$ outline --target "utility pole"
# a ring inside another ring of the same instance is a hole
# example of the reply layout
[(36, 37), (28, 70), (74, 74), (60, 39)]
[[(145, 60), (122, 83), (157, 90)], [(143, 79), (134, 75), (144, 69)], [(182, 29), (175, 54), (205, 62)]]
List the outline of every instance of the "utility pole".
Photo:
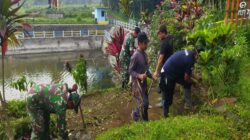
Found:
[(0, 35), (0, 45), (2, 49), (2, 76), (3, 76), (2, 79), (3, 77), (2, 81), (3, 79), (2, 83), (2, 87), (3, 91), (2, 90), (3, 94), (3, 98), (1, 94), (0, 96), (0, 100), (4, 102), (5, 102), (5, 96), (4, 83), (5, 82), (4, 79), (4, 61), (3, 48), (2, 48), (3, 46), (3, 40), (4, 40), (1, 34)]

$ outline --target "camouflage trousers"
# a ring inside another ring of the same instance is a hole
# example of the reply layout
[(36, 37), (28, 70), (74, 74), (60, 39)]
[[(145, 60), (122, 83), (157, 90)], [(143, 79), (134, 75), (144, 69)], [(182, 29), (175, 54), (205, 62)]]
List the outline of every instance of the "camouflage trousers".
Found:
[(30, 118), (31, 116), (32, 122), (32, 131), (31, 140), (48, 140), (50, 139), (49, 130), (50, 121), (50, 117), (49, 113), (38, 108), (32, 108), (28, 107)]
[[(39, 95), (35, 95), (27, 99), (27, 108), (32, 121), (32, 129), (31, 140), (50, 140), (50, 129), (49, 131), (50, 123), (50, 113), (44, 106), (44, 105), (43, 101), (40, 100), (40, 96)], [(59, 128), (58, 127), (60, 136), (65, 140), (69, 139), (68, 138), (68, 136), (66, 132), (62, 129)], [(61, 124), (60, 120), (57, 120), (59, 125)]]
[(129, 72), (130, 58), (129, 56), (123, 55), (121, 58), (121, 66), (122, 74), (121, 72), (122, 83), (122, 87), (125, 88), (128, 86), (129, 80)]

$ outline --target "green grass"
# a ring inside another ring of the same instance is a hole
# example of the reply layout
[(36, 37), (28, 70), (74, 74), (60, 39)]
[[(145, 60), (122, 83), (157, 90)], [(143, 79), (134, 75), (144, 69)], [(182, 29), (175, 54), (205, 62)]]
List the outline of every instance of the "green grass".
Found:
[(222, 117), (206, 116), (200, 116), (196, 115), (194, 116), (176, 117), (174, 118), (164, 119), (147, 123), (135, 123), (131, 125), (127, 125), (116, 129), (112, 129), (97, 136), (96, 140), (135, 140), (139, 139), (150, 140), (155, 140), (178, 139), (195, 139), (199, 140), (206, 139), (237, 139), (241, 138), (241, 134), (235, 129), (232, 122), (226, 120)]
[(249, 95), (250, 91), (250, 63), (246, 61), (250, 61), (248, 60), (246, 60), (245, 64), (243, 65), (245, 65), (242, 69), (242, 73), (240, 77), (240, 82), (239, 80), (240, 88), (238, 93), (237, 93), (241, 100), (243, 100), (245, 102), (250, 103), (250, 93)]
[[(21, 13), (33, 13), (31, 12), (40, 13), (36, 15), (35, 15), (32, 17), (27, 18), (26, 21), (27, 22), (31, 24), (94, 24), (95, 22), (94, 17), (92, 14), (92, 13), (94, 10), (95, 9), (91, 6), (79, 5), (64, 5), (58, 10), (52, 9), (48, 9), (48, 6), (32, 6), (28, 8), (23, 8), (21, 11)], [(64, 18), (58, 19), (49, 18), (47, 17), (47, 13), (62, 13), (64, 14)]]
[(26, 19), (26, 22), (32, 24), (94, 24), (94, 22), (95, 22), (93, 18), (70, 18), (54, 19), (42, 17), (36, 17), (33, 19), (34, 18), (30, 19)]

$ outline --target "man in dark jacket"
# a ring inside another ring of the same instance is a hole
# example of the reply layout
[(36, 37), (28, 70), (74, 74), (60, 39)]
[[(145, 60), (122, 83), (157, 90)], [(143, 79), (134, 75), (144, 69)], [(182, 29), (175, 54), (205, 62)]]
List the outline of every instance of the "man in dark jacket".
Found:
[(169, 108), (172, 104), (173, 100), (173, 96), (175, 88), (176, 83), (177, 83), (181, 84), (184, 88), (185, 100), (185, 106), (183, 106), (187, 109), (191, 108), (192, 104), (191, 99), (191, 86), (193, 82), (191, 79), (192, 73), (192, 69), (197, 58), (198, 58), (198, 53), (202, 50), (200, 49), (194, 49), (194, 51), (186, 51), (188, 50), (179, 51), (173, 54), (165, 63), (161, 70), (161, 77), (160, 86), (163, 96), (163, 112), (165, 117), (168, 117), (169, 109)]

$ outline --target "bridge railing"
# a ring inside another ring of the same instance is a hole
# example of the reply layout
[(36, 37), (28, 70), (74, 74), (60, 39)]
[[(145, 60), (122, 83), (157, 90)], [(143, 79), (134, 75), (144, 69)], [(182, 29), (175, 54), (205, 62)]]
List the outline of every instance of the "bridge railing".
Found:
[(104, 38), (107, 39), (108, 42), (111, 42), (112, 40), (110, 32), (109, 33), (106, 29), (105, 31)]
[(75, 31), (71, 30), (72, 31), (29, 31), (28, 33), (20, 32), (15, 33), (15, 34), (18, 39), (22, 39), (39, 38), (54, 38), (77, 37), (81, 37), (98, 36), (104, 36), (105, 34), (105, 30), (90, 30), (82, 29), (84, 30), (79, 30)]
[(117, 20), (112, 20), (111, 23), (112, 24), (116, 26), (120, 26), (129, 30), (134, 30), (135, 27), (137, 27), (137, 25), (133, 23), (129, 23)]

